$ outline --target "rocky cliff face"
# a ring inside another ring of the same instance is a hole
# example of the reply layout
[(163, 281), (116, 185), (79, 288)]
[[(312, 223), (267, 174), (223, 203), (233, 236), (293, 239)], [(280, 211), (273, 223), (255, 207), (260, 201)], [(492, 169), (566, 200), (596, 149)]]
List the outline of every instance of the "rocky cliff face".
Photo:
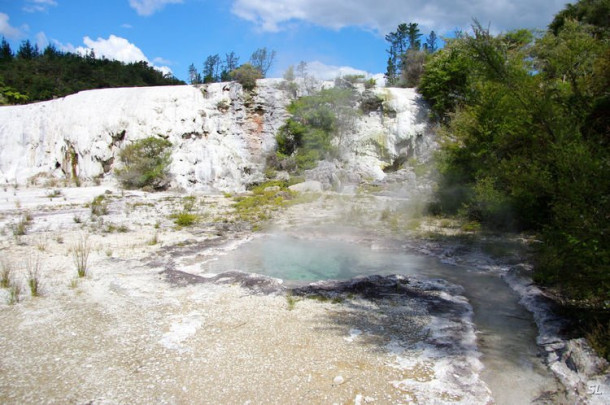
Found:
[[(110, 89), (87, 91), (56, 100), (22, 106), (0, 107), (0, 183), (23, 184), (36, 177), (113, 181), (113, 168), (120, 166), (117, 156), (120, 149), (135, 140), (151, 136), (166, 137), (173, 145), (171, 170), (174, 185), (188, 190), (221, 191), (242, 191), (246, 185), (263, 179), (265, 156), (275, 149), (275, 135), (288, 116), (286, 109), (291, 100), (289, 92), (282, 90), (280, 79), (260, 80), (254, 92), (245, 92), (238, 83), (214, 83), (202, 87), (180, 86)], [(411, 156), (425, 156), (432, 142), (431, 132), (426, 121), (427, 111), (416, 92), (409, 89), (376, 89), (366, 92), (359, 88), (363, 100), (382, 100), (361, 116), (354, 125), (353, 133), (346, 134), (343, 141), (343, 159), (331, 166), (351, 173), (354, 181), (365, 177), (379, 180), (385, 176), (381, 168)]]

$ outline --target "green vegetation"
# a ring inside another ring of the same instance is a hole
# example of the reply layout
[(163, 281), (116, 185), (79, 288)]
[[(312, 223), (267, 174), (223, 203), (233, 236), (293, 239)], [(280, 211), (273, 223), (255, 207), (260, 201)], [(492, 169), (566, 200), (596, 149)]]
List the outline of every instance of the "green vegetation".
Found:
[(85, 236), (80, 238), (72, 248), (73, 259), (76, 267), (78, 277), (81, 278), (85, 277), (88, 273), (88, 261), (91, 248), (87, 238), (89, 237)]
[(256, 86), (256, 80), (262, 78), (262, 75), (260, 71), (250, 64), (247, 63), (234, 70), (230, 74), (230, 78), (236, 81), (242, 85), (244, 89), (249, 91), (253, 90)]
[[(108, 203), (106, 199), (105, 195), (102, 194), (94, 198), (89, 205), (91, 212), (91, 216), (100, 216), (107, 215), (109, 211), (108, 208)], [(77, 222), (76, 217), (75, 218), (75, 222)]]
[(134, 142), (123, 149), (119, 154), (123, 167), (116, 170), (116, 174), (124, 187), (130, 189), (143, 188), (153, 190), (161, 190), (166, 189), (169, 185), (169, 176), (168, 171), (171, 160), (171, 143), (165, 139), (154, 137), (148, 137)]
[(12, 265), (7, 261), (3, 259), (1, 262), (0, 275), (0, 288), (8, 288), (10, 287), (13, 270)]
[(27, 213), (23, 215), (22, 215), (18, 222), (12, 226), (12, 231), (14, 236), (17, 238), (26, 234), (32, 220), (32, 216), (28, 213)]
[(27, 272), (28, 276), (28, 284), (30, 291), (32, 297), (39, 297), (41, 294), (41, 276), (40, 263), (39, 258), (34, 259), (33, 261), (28, 258), (26, 265)]
[(173, 219), (175, 224), (180, 227), (186, 227), (191, 226), (197, 223), (201, 219), (201, 215), (191, 212), (194, 210), (197, 199), (195, 196), (191, 195), (183, 198), (182, 201), (182, 210), (175, 212), (170, 215), (170, 218)]
[(51, 45), (40, 51), (37, 46), (31, 44), (29, 40), (24, 41), (15, 54), (8, 43), (3, 37), (0, 49), (0, 103), (17, 104), (21, 103), (48, 100), (54, 97), (61, 97), (84, 90), (117, 87), (149, 86), (183, 84), (180, 80), (165, 75), (145, 62), (138, 62), (127, 64), (113, 60), (96, 58), (92, 52), (84, 56), (78, 54), (61, 52)]
[(280, 130), (276, 137), (278, 146), (276, 155), (268, 159), (268, 164), (279, 169), (294, 171), (301, 171), (315, 167), (318, 161), (338, 154), (343, 138), (349, 130), (353, 128), (358, 111), (355, 107), (356, 97), (354, 90), (337, 87), (320, 91), (317, 95), (303, 97), (294, 101), (289, 105), (288, 110), (291, 116)]
[(194, 64), (190, 65), (188, 71), (190, 84), (198, 84), (230, 81), (235, 80), (242, 84), (246, 90), (253, 90), (256, 86), (256, 79), (264, 78), (272, 65), (275, 58), (276, 52), (265, 48), (258, 48), (251, 56), (249, 62), (239, 66), (239, 57), (232, 51), (226, 54), (224, 60), (217, 54), (207, 56), (203, 64), (202, 72), (200, 73)]
[(182, 211), (169, 216), (174, 220), (175, 224), (182, 227), (186, 227), (194, 225), (199, 219), (199, 216), (190, 212), (186, 211)]
[[(538, 38), (525, 29), (494, 36), (475, 22), (472, 34), (463, 34), (451, 40), (427, 62), (419, 88), (430, 104), (436, 117), (444, 124), (444, 144), (439, 158), (441, 179), (432, 212), (458, 215), (481, 225), (484, 229), (530, 231), (537, 233), (542, 241), (536, 253), (535, 281), (558, 290), (563, 300), (591, 331), (598, 321), (597, 337), (604, 335), (607, 341), (610, 328), (610, 146), (608, 137), (610, 96), (610, 28), (607, 18), (597, 17), (608, 14), (608, 1), (586, 0), (569, 6), (557, 16), (546, 33)], [(585, 321), (584, 311), (595, 315)]]
[(292, 183), (288, 181), (278, 181), (276, 180), (263, 183), (252, 188), (251, 195), (235, 197), (233, 206), (237, 220), (250, 223), (255, 231), (259, 229), (262, 222), (268, 220), (271, 216), (271, 212), (279, 209), (285, 206), (289, 200), (294, 199), (295, 193), (287, 189)]
[(417, 23), (400, 23), (395, 32), (391, 32), (384, 37), (389, 44), (387, 67), (385, 75), (387, 86), (412, 87), (416, 87), (424, 68), (424, 65), (430, 54), (435, 52), (438, 47), (437, 43), (438, 39), (434, 31), (431, 31), (423, 45), (421, 39), (422, 35), (420, 31)]

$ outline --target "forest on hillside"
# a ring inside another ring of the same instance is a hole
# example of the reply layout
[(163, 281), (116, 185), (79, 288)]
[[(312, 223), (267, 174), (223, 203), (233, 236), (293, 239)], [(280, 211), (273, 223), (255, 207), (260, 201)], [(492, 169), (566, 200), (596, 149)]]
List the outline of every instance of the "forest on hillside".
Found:
[(61, 97), (84, 90), (117, 87), (155, 86), (164, 85), (185, 84), (181, 81), (165, 74), (143, 61), (125, 64), (119, 61), (96, 57), (92, 51), (85, 55), (63, 52), (51, 45), (41, 51), (28, 40), (24, 41), (15, 53), (3, 37), (0, 47), (0, 104), (16, 104), (48, 100), (57, 97)]

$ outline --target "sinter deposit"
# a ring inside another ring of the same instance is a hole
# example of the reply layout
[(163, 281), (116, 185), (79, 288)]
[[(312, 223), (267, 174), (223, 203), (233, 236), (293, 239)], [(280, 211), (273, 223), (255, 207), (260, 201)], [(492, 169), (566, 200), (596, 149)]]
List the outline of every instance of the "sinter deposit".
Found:
[[(87, 91), (56, 100), (21, 106), (0, 107), (0, 183), (23, 184), (35, 176), (61, 179), (78, 177), (81, 181), (112, 178), (114, 168), (119, 167), (118, 150), (135, 140), (155, 135), (169, 140), (173, 144), (171, 172), (176, 186), (189, 190), (218, 191), (243, 191), (246, 185), (263, 180), (265, 157), (275, 149), (275, 135), (288, 117), (286, 107), (293, 99), (290, 92), (281, 89), (282, 80), (260, 80), (254, 92), (245, 92), (238, 83), (215, 83), (199, 87), (179, 86), (110, 89)], [(345, 135), (342, 150), (343, 163), (336, 163), (332, 168), (350, 174), (348, 181), (357, 181), (362, 178), (380, 179), (384, 177), (382, 168), (391, 164), (395, 159), (426, 155), (432, 141), (426, 118), (428, 113), (419, 96), (413, 89), (374, 89), (366, 91), (357, 87), (361, 100), (379, 97), (383, 102), (370, 111), (360, 114), (353, 128), (353, 133)], [(331, 86), (329, 82), (317, 86)]]

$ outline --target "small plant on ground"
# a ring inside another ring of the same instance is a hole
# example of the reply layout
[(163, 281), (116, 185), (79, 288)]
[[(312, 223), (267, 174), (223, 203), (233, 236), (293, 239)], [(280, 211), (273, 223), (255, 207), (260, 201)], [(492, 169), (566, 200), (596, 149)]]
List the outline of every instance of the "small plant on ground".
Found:
[(10, 286), (12, 274), (13, 270), (11, 265), (8, 261), (4, 260), (2, 260), (0, 270), (0, 287), (3, 288), (9, 288)]
[(171, 143), (165, 139), (154, 137), (150, 137), (136, 141), (126, 147), (118, 154), (123, 164), (122, 168), (116, 170), (117, 176), (124, 187), (129, 189), (146, 188), (153, 190), (161, 190), (166, 189), (169, 185), (169, 165), (171, 161)]
[(153, 238), (148, 241), (148, 245), (153, 246), (158, 244), (159, 242), (158, 233), (155, 233), (153, 237)]
[(27, 213), (21, 217), (17, 223), (12, 226), (13, 235), (17, 238), (26, 234), (29, 226), (31, 224), (32, 218), (31, 214)]
[(22, 289), (21, 284), (18, 280), (11, 280), (10, 286), (9, 289), (9, 294), (8, 301), (9, 305), (13, 305), (21, 301), (21, 293)]
[(51, 191), (45, 196), (51, 200), (54, 198), (59, 197), (60, 197), (63, 195), (61, 191), (61, 190), (56, 189)]
[(78, 277), (82, 278), (86, 276), (88, 272), (88, 260), (91, 249), (88, 240), (88, 236), (82, 236), (72, 249), (74, 262), (77, 270)]
[(41, 276), (40, 263), (39, 258), (34, 259), (28, 258), (26, 265), (27, 272), (28, 276), (28, 284), (32, 297), (36, 297), (40, 296), (41, 290)]
[(272, 211), (278, 210), (286, 205), (286, 201), (292, 200), (296, 193), (288, 189), (290, 181), (283, 181), (277, 180), (263, 183), (251, 189), (253, 195), (235, 197), (233, 207), (238, 220), (251, 223), (254, 231), (260, 229), (261, 222), (268, 220), (271, 216)]
[(298, 299), (294, 297), (291, 293), (286, 294), (286, 298), (289, 312), (290, 311), (292, 311), (295, 307), (298, 300)]
[[(108, 203), (104, 195), (100, 195), (95, 197), (90, 204), (91, 214), (94, 216), (98, 216), (107, 215), (109, 212)], [(75, 221), (76, 223), (76, 218)]]
[(171, 218), (173, 218), (176, 225), (184, 227), (191, 226), (195, 224), (199, 219), (198, 215), (185, 211), (181, 211), (183, 212), (176, 213), (171, 215)]

